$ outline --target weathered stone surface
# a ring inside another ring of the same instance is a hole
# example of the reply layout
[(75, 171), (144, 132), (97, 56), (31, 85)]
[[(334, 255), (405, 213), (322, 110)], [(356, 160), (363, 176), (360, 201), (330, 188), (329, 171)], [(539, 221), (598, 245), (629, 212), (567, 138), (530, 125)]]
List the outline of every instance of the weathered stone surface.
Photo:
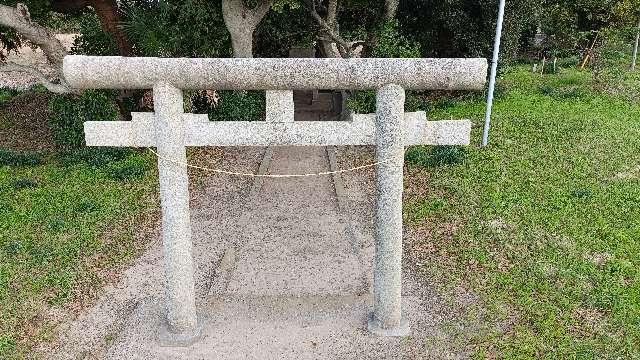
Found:
[(292, 58), (212, 58), (208, 59), (178, 58), (106, 57), (71, 55), (64, 58), (63, 72), (68, 83), (75, 88), (129, 88), (148, 89), (160, 82), (166, 82), (182, 89), (204, 89), (289, 90), (318, 89), (376, 89), (390, 83), (397, 84), (406, 89), (478, 90), (483, 88), (486, 76), (487, 62), (485, 58), (471, 59), (406, 59), (364, 58), (342, 59)]
[(266, 92), (266, 122), (294, 122), (294, 111), (293, 90), (271, 90)]
[[(258, 146), (281, 145), (311, 145), (318, 146), (341, 145), (375, 145), (375, 114), (354, 114), (352, 122), (342, 121), (292, 122), (287, 123), (254, 121), (255, 122), (236, 121), (208, 122), (207, 115), (193, 114), (182, 114), (181, 118), (184, 125), (184, 140), (186, 146)], [(154, 146), (157, 142), (154, 129), (155, 120), (153, 113), (133, 113), (133, 121), (92, 121), (84, 123), (86, 144), (90, 146), (120, 146), (137, 147)], [(405, 113), (404, 120), (404, 145), (469, 145), (471, 121), (462, 120), (426, 121), (425, 112)]]
[[(197, 319), (195, 302), (189, 200), (188, 181), (186, 167), (173, 165), (165, 166), (161, 163), (158, 168), (159, 174), (160, 195), (162, 210), (162, 234), (164, 250), (165, 276), (165, 291), (168, 329), (168, 333), (174, 333), (176, 342), (184, 342), (191, 337), (197, 335)], [(168, 158), (186, 162), (186, 152), (182, 122), (183, 106), (182, 91), (167, 84), (159, 84), (154, 87), (154, 99), (156, 114), (156, 126), (157, 150), (159, 155)]]
[(373, 332), (387, 335), (408, 336), (408, 328), (402, 318), (401, 279), (402, 249), (402, 207), (404, 151), (403, 136), (403, 125), (405, 93), (403, 88), (397, 85), (388, 85), (378, 90), (377, 96), (376, 125), (376, 160), (388, 160), (378, 165), (376, 169), (377, 188), (374, 275), (374, 312), (369, 320), (369, 329)]

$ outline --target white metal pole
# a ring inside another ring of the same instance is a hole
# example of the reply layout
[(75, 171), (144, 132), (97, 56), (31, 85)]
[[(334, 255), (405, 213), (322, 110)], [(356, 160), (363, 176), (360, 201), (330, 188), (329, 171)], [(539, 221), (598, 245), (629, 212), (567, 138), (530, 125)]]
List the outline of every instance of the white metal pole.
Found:
[(499, 7), (495, 39), (493, 53), (492, 63), (489, 86), (487, 98), (487, 102), (483, 135), (482, 146), (486, 146), (488, 142), (488, 138), (490, 125), (490, 121), (492, 108), (498, 62), (499, 56), (501, 37), (503, 20), (504, 16), (505, 0), (499, 0)]
[(632, 60), (631, 69), (633, 71), (635, 70), (639, 44), (640, 40), (640, 18), (638, 21), (636, 38), (634, 47)]

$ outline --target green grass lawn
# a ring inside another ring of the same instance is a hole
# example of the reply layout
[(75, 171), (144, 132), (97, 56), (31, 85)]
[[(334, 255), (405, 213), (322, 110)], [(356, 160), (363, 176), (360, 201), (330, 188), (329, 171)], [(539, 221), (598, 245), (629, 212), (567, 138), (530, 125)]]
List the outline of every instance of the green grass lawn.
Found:
[(74, 302), (80, 304), (106, 281), (110, 281), (107, 271), (131, 259), (142, 246), (135, 237), (141, 217), (156, 208), (156, 177), (150, 166), (151, 160), (145, 153), (128, 152), (106, 162), (98, 156), (86, 156), (89, 162), (71, 158), (59, 158), (50, 154), (43, 159), (35, 155), (2, 150), (0, 154), (0, 359), (29, 357), (33, 345), (52, 337), (55, 324), (50, 322), (45, 313), (51, 306), (67, 306)]
[[(495, 104), (489, 147), (480, 149), (484, 103), (480, 96), (434, 105), (433, 119), (469, 118), (474, 120), (473, 145), (466, 150), (452, 149), (436, 152), (429, 148), (411, 148), (408, 152), (409, 186), (425, 181), (428, 190), (409, 192), (405, 200), (405, 220), (415, 227), (434, 222), (454, 229), (452, 237), (441, 231), (423, 240), (430, 243), (430, 251), (420, 254), (425, 260), (422, 266), (426, 273), (446, 279), (449, 284), (464, 283), (476, 292), (491, 312), (488, 324), (499, 322), (508, 324), (500, 328), (488, 325), (473, 341), (476, 357), (521, 358), (566, 358), (595, 359), (640, 358), (640, 100), (636, 97), (640, 84), (640, 73), (625, 76), (619, 83), (628, 87), (617, 89), (593, 81), (590, 73), (569, 69), (553, 75), (532, 74), (526, 67), (513, 67), (502, 76)], [(457, 156), (465, 158), (455, 164)]]

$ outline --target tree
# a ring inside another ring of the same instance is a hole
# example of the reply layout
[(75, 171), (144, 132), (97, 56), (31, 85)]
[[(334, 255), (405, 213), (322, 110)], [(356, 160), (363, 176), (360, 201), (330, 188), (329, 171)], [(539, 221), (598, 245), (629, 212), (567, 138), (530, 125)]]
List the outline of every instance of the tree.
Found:
[(384, 19), (387, 21), (395, 20), (400, 0), (385, 0), (385, 4)]
[[(64, 93), (73, 92), (64, 79), (62, 72), (62, 61), (67, 52), (51, 31), (36, 22), (31, 16), (28, 5), (21, 3), (16, 3), (14, 7), (6, 5), (0, 5), (0, 25), (15, 31), (17, 35), (17, 44), (21, 43), (21, 38), (26, 40), (42, 49), (53, 75), (47, 75), (37, 68), (11, 63), (4, 64), (0, 68), (1, 72), (21, 72), (34, 76), (44, 86), (49, 90), (56, 93)], [(120, 21), (118, 6), (116, 0), (66, 0), (53, 2), (32, 0), (37, 16), (42, 18), (52, 11), (64, 13), (69, 13), (81, 11), (90, 6), (97, 12), (103, 30), (111, 35), (117, 45), (120, 55), (129, 56), (134, 53), (131, 44), (118, 26)], [(10, 42), (8, 37), (1, 37), (3, 48), (11, 50), (17, 50), (15, 45)]]
[(320, 26), (320, 31), (317, 38), (319, 42), (322, 53), (327, 57), (336, 57), (349, 58), (354, 56), (356, 47), (363, 44), (363, 41), (350, 42), (344, 39), (340, 33), (340, 27), (338, 19), (340, 5), (338, 0), (303, 0), (304, 5), (313, 19)]
[(234, 57), (243, 58), (249, 58), (253, 57), (253, 35), (255, 30), (273, 4), (273, 0), (260, 0), (256, 6), (252, 8), (246, 6), (244, 0), (222, 0), (222, 12), (225, 24), (230, 34), (233, 48)]
[(119, 26), (121, 19), (119, 13), (119, 8), (116, 0), (66, 0), (62, 1), (53, 1), (51, 10), (62, 13), (67, 13), (77, 11), (81, 11), (89, 6), (93, 8), (98, 16), (103, 30), (110, 35), (114, 40), (121, 56), (131, 56), (133, 53), (132, 45)]

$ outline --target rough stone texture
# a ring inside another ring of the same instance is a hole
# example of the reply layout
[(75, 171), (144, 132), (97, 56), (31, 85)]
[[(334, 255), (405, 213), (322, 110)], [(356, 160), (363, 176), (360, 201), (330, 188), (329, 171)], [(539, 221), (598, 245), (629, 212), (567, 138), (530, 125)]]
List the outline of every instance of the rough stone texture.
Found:
[(406, 89), (479, 90), (484, 86), (487, 67), (486, 59), (414, 59), (354, 58), (350, 59), (268, 58), (212, 58), (208, 59), (178, 58), (105, 57), (72, 55), (64, 57), (64, 76), (71, 86), (78, 88), (133, 88), (148, 89), (160, 82), (166, 82), (182, 89), (240, 89), (255, 90), (354, 89), (376, 89), (391, 83), (397, 84)]
[[(185, 342), (198, 333), (195, 298), (189, 202), (188, 178), (186, 167), (160, 161), (158, 168), (159, 174), (160, 195), (162, 210), (162, 233), (164, 249), (165, 276), (166, 317), (169, 327), (166, 334), (175, 333), (176, 341)], [(186, 162), (186, 152), (182, 122), (183, 106), (182, 91), (169, 85), (159, 84), (154, 87), (154, 103), (156, 114), (157, 153), (161, 156), (179, 161)]]
[(381, 161), (388, 161), (377, 165), (376, 170), (377, 187), (375, 253), (374, 268), (374, 312), (369, 320), (368, 327), (370, 331), (383, 335), (397, 335), (404, 336), (408, 335), (408, 326), (402, 317), (401, 280), (402, 248), (402, 205), (404, 152), (403, 135), (403, 123), (405, 94), (404, 89), (397, 85), (388, 85), (378, 90), (377, 96), (376, 125), (376, 160)]
[[(184, 126), (184, 139), (186, 146), (258, 146), (281, 145), (313, 145), (318, 146), (341, 145), (375, 145), (375, 114), (355, 114), (352, 121), (316, 121), (294, 122), (226, 121), (208, 122), (207, 115), (193, 114), (184, 114), (181, 119)], [(90, 121), (84, 123), (86, 144), (90, 146), (120, 146), (139, 147), (154, 146), (157, 142), (155, 138), (154, 117), (152, 113), (133, 113), (133, 121)], [(469, 145), (471, 122), (466, 120), (427, 121), (424, 112), (405, 113), (404, 120), (404, 145)]]
[(293, 90), (271, 90), (266, 92), (266, 122), (294, 122), (294, 111)]

